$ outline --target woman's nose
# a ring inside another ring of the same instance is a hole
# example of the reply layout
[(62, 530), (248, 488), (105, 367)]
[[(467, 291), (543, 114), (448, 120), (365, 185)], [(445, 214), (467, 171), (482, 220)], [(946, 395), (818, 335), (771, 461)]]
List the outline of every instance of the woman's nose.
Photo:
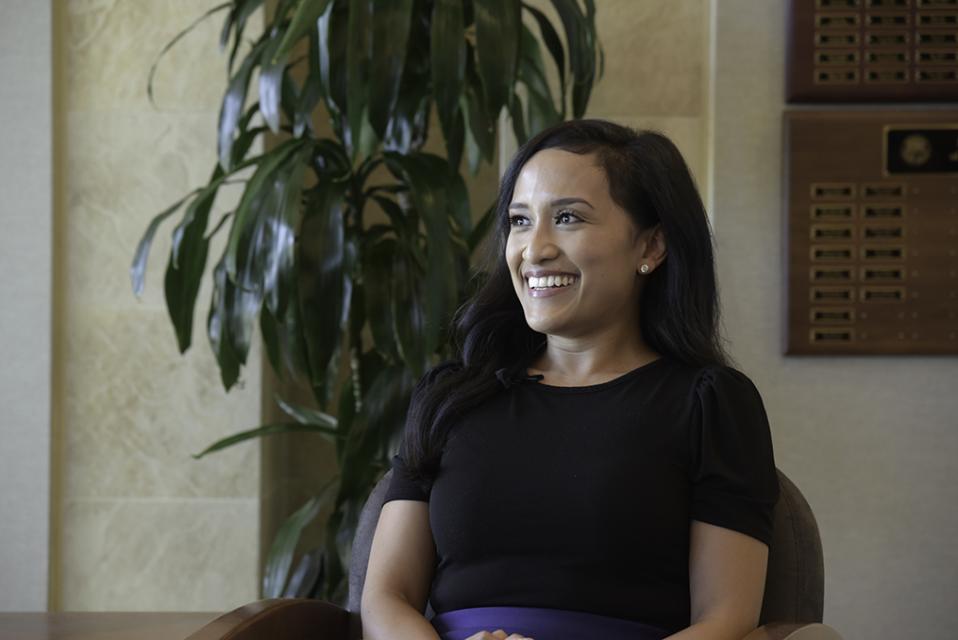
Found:
[(554, 257), (557, 252), (557, 248), (552, 237), (552, 230), (546, 225), (537, 225), (526, 234), (526, 246), (523, 252), (523, 257), (525, 261), (532, 263), (536, 263), (542, 260)]

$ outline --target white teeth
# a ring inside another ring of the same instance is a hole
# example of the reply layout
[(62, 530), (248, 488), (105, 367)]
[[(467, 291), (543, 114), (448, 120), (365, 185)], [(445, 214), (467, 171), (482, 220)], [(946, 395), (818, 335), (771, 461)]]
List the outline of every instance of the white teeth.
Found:
[(577, 276), (548, 276), (542, 278), (530, 277), (528, 280), (529, 287), (533, 289), (539, 289), (553, 287), (566, 286), (572, 284), (577, 280)]

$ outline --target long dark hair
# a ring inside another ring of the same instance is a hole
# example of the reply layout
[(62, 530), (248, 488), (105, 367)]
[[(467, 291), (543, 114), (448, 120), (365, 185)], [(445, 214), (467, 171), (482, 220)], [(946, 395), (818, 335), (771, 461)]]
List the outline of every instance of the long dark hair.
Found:
[(503, 175), (497, 201), (494, 229), (482, 247), (473, 282), (480, 282), (472, 295), (457, 311), (453, 319), (452, 343), (456, 356), (431, 368), (419, 381), (412, 394), (399, 454), (414, 477), (427, 482), (435, 477), (448, 434), (456, 419), (503, 388), (500, 376), (508, 378), (518, 374), (546, 346), (546, 336), (529, 328), (506, 262), (505, 249), (510, 229), (508, 210), (519, 173), (527, 161), (541, 149), (556, 148), (579, 154), (595, 153), (607, 177), (612, 199), (633, 217), (640, 231), (660, 223), (665, 236), (667, 259), (648, 276), (640, 298), (640, 330), (646, 345), (660, 354), (694, 366), (730, 364), (719, 334), (719, 309), (711, 234), (706, 212), (690, 172), (678, 149), (665, 135), (651, 131), (639, 131), (597, 118), (563, 122), (539, 133), (520, 148)]

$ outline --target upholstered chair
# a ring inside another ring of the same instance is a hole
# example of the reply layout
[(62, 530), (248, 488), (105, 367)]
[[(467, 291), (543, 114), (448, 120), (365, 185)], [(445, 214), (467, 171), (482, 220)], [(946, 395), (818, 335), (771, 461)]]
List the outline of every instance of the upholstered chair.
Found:
[[(832, 628), (823, 624), (824, 580), (823, 553), (817, 524), (810, 507), (797, 487), (779, 470), (781, 493), (774, 514), (774, 532), (770, 551), (765, 592), (759, 627), (743, 640), (841, 640), (841, 636)], [(364, 506), (354, 540), (350, 565), (348, 598), (346, 610), (325, 601), (306, 599), (278, 599), (257, 601), (225, 614), (191, 636), (188, 640), (271, 640), (278, 637), (287, 640), (361, 640), (360, 604), (372, 540), (392, 473), (391, 469), (377, 484)], [(423, 615), (430, 620), (434, 613), (428, 602)]]

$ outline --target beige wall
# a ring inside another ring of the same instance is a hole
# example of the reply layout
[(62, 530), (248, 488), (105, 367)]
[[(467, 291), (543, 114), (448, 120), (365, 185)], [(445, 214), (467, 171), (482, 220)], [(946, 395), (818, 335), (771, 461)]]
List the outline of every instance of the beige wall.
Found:
[[(707, 0), (598, 0), (596, 17), (598, 36), (605, 50), (605, 75), (594, 86), (586, 117), (606, 118), (631, 127), (657, 130), (669, 136), (681, 151), (704, 195), (708, 192), (707, 150), (708, 128), (708, 27), (709, 13)], [(533, 0), (528, 3), (543, 11), (560, 33), (564, 33), (551, 0)], [(500, 129), (506, 135), (499, 161), (504, 165), (516, 150), (510, 127)], [(554, 96), (558, 94), (558, 82), (550, 55), (543, 44), (542, 53), (553, 88)], [(538, 32), (535, 20), (523, 12), (524, 20), (534, 34)]]
[(0, 122), (4, 122), (4, 142), (0, 147), (0, 359), (0, 489), (0, 611), (43, 611), (47, 607), (48, 541), (49, 529), (50, 373), (51, 258), (50, 243), (52, 220), (51, 175), (51, 11), (49, 3), (29, 0), (4, 0), (0, 13)]
[[(145, 293), (139, 301), (132, 295), (128, 272), (134, 249), (150, 218), (192, 188), (205, 183), (215, 163), (215, 130), (221, 93), (225, 90), (225, 60), (216, 47), (223, 12), (183, 39), (160, 64), (155, 92), (158, 108), (149, 105), (145, 91), (149, 67), (165, 42), (216, 2), (209, 0), (142, 0), (55, 2), (56, 158), (54, 389), (54, 449), (51, 608), (61, 610), (224, 610), (257, 597), (259, 443), (247, 443), (198, 461), (189, 457), (218, 438), (259, 424), (259, 357), (256, 349), (244, 374), (245, 387), (224, 393), (204, 330), (210, 289), (208, 277), (200, 291), (192, 349), (180, 357), (163, 300), (163, 282), (172, 223), (160, 228), (151, 256)], [(239, 193), (233, 189), (216, 202), (214, 222)], [(209, 254), (218, 260), (225, 235), (220, 233)]]
[(887, 639), (952, 637), (958, 622), (954, 599), (958, 589), (958, 508), (955, 459), (958, 455), (958, 362), (955, 357), (783, 357), (780, 348), (784, 319), (781, 313), (781, 114), (783, 110), (785, 3), (750, 0), (717, 1), (714, 78), (714, 215), (725, 322), (735, 355), (762, 392), (771, 422), (778, 466), (798, 484), (812, 506), (820, 526), (825, 557), (826, 593), (825, 619), (847, 638)]

